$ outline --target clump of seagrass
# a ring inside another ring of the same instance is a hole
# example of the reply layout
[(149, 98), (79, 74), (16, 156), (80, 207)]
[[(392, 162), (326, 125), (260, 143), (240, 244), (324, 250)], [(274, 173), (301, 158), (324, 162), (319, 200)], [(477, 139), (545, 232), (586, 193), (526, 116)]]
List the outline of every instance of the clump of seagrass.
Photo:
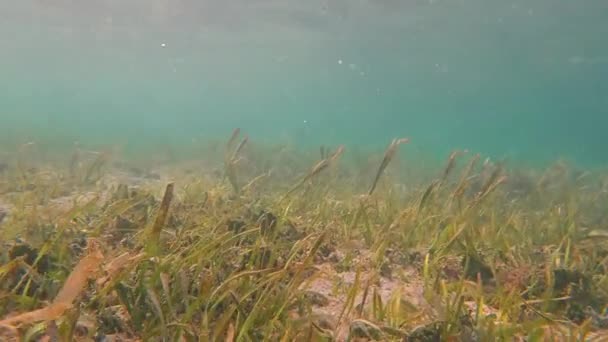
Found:
[(480, 157), (477, 153), (469, 162), (462, 173), (461, 177), (455, 189), (450, 196), (449, 207), (456, 201), (460, 207), (464, 196), (469, 185), (470, 181), (471, 174), (475, 167)]
[(496, 166), (488, 178), (483, 184), (481, 188), (474, 196), (466, 210), (470, 210), (474, 208), (487, 197), (502, 184), (506, 181), (507, 177), (503, 173), (503, 166), (499, 164), (500, 165)]
[(448, 161), (444, 170), (441, 181), (444, 184), (451, 172), (454, 168), (456, 164), (456, 157), (462, 152), (458, 151), (454, 151), (448, 156)]
[(417, 213), (418, 217), (422, 212), (423, 210), (434, 197), (434, 196), (445, 184), (449, 176), (454, 169), (456, 164), (456, 157), (462, 153), (464, 153), (460, 151), (453, 151), (449, 156), (446, 165), (440, 178), (432, 182), (426, 189), (421, 198), (419, 202)]
[(77, 176), (77, 173), (79, 166), (81, 158), (81, 149), (76, 145), (73, 153), (70, 159), (68, 168), (70, 177), (74, 180)]
[(169, 183), (166, 187), (162, 201), (160, 205), (158, 213), (151, 230), (150, 235), (150, 245), (155, 251), (158, 247), (160, 236), (162, 229), (166, 223), (168, 215), (169, 208), (173, 198), (174, 187), (174, 183)]
[(409, 142), (409, 138), (402, 138), (400, 139), (394, 139), (388, 147), (386, 151), (383, 159), (379, 167), (371, 187), (368, 192), (368, 195), (372, 195), (377, 186), (379, 179), (394, 157), (398, 149), (399, 145)]
[[(344, 148), (343, 146), (339, 146), (336, 151), (332, 154), (327, 156), (323, 159), (314, 165), (304, 177), (283, 196), (282, 201), (297, 190), (306, 183), (310, 181), (324, 170), (337, 161), (342, 154), (343, 154)], [(324, 151), (321, 155), (326, 155)]]
[(85, 183), (91, 183), (97, 181), (102, 175), (103, 167), (108, 163), (110, 156), (108, 152), (91, 152), (96, 156), (95, 158), (86, 169), (83, 180)]
[[(68, 165), (68, 173), (71, 179), (82, 184), (90, 184), (96, 182), (102, 177), (104, 169), (110, 160), (110, 152), (106, 151), (89, 151), (81, 149), (76, 143), (75, 148), (70, 158)], [(91, 159), (88, 161), (85, 159)]]
[[(399, 145), (409, 143), (409, 138), (404, 138), (396, 139), (395, 137), (389, 145), (386, 150), (382, 161), (376, 173), (375, 177), (371, 186), (367, 194), (360, 203), (359, 208), (356, 212), (354, 218), (350, 227), (349, 231), (351, 231), (356, 227), (359, 221), (365, 210), (365, 199), (372, 195), (376, 188), (381, 176), (392, 160), (396, 154), (398, 149)], [(345, 235), (349, 235), (348, 231), (344, 231)]]
[(24, 159), (30, 149), (37, 144), (34, 142), (29, 142), (19, 146), (17, 155), (16, 166), (18, 173), (19, 177), (19, 181), (22, 189), (26, 188), (28, 186), (29, 182), (28, 172), (28, 168)]
[(239, 154), (248, 141), (248, 136), (245, 136), (238, 145), (235, 145), (240, 134), (240, 129), (236, 128), (230, 138), (227, 144), (226, 149), (224, 161), (224, 178), (228, 178), (229, 181), (234, 191), (238, 196), (241, 190), (238, 182), (237, 173), (237, 169), (236, 167), (239, 161), (240, 161)]

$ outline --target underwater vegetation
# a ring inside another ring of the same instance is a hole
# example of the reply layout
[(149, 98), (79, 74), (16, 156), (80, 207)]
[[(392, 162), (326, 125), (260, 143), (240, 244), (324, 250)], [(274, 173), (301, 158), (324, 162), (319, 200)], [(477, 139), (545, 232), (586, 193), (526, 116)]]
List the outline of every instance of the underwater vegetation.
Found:
[(451, 153), (442, 168), (426, 168), (407, 158), (408, 139), (394, 139), (383, 153), (349, 155), (348, 146), (321, 147), (319, 151), (299, 151), (288, 146), (259, 146), (236, 130), (225, 144), (211, 146), (195, 160), (149, 161), (144, 157), (128, 160), (113, 153), (76, 150), (71, 153), (41, 156), (32, 144), (23, 145), (0, 162), (0, 341), (568, 341), (608, 341), (608, 273), (608, 173), (601, 170), (583, 171), (560, 161), (543, 170), (487, 160), (462, 150)]

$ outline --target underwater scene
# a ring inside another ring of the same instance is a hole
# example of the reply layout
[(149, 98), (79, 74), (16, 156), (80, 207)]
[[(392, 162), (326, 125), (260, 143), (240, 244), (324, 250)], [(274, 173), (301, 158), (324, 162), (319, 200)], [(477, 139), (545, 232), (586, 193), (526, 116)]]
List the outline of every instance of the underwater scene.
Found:
[(0, 10), (0, 341), (608, 341), (608, 1), (546, 0), (2, 0)]

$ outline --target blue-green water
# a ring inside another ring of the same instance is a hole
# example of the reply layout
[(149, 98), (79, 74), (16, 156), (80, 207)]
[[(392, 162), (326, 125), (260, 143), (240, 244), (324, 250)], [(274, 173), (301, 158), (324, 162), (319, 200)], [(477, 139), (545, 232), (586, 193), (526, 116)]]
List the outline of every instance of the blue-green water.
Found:
[(498, 157), (543, 162), (563, 157), (587, 164), (602, 165), (608, 162), (605, 146), (608, 115), (608, 3), (603, 0), (570, 1), (558, 0), (506, 1), (490, 0), (414, 1), (380, 0), (250, 1), (138, 0), (112, 1), (24, 0), (0, 2), (0, 143), (6, 145), (33, 140), (49, 143), (120, 144), (136, 149), (171, 144), (177, 148), (208, 139), (225, 138), (238, 126), (255, 141), (291, 141), (303, 146), (336, 145), (384, 146), (395, 136), (412, 137), (411, 150), (443, 159), (453, 148), (463, 148)]

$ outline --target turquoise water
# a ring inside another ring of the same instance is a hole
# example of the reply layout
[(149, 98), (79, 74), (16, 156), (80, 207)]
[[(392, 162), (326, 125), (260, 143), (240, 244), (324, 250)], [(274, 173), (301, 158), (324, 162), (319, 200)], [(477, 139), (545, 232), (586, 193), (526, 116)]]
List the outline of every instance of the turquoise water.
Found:
[(256, 142), (290, 141), (302, 146), (346, 144), (368, 147), (385, 146), (396, 135), (413, 138), (409, 150), (443, 159), (454, 148), (464, 148), (500, 158), (544, 162), (563, 157), (585, 164), (604, 165), (608, 160), (605, 148), (608, 117), (608, 3), (603, 0), (571, 1), (499, 1), (495, 0), (425, 1), (370, 0), (284, 1), (261, 0), (253, 1), (114, 1), (24, 0), (0, 3), (0, 141), (5, 146), (31, 140), (68, 146), (76, 139), (83, 144), (102, 145), (120, 144), (133, 149), (155, 148), (161, 145), (186, 146), (210, 139), (225, 138), (238, 126)]

